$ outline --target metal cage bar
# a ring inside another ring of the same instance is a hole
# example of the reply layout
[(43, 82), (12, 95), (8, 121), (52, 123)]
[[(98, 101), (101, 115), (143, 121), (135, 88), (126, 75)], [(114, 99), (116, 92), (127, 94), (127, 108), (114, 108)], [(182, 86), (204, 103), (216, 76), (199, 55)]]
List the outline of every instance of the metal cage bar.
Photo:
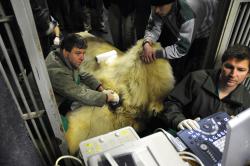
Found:
[(217, 47), (217, 49), (215, 59), (215, 65), (216, 67), (220, 66), (221, 62), (220, 61), (221, 57), (228, 46), (231, 46), (237, 43), (242, 44), (249, 46), (250, 41), (249, 22), (250, 12), (249, 7), (250, 3), (249, 5), (250, 0), (231, 0), (229, 9), (228, 10), (227, 15), (221, 35), (219, 43)]
[[(19, 26), (20, 32), (21, 32), (24, 44), (31, 66), (36, 83), (43, 102), (44, 108), (47, 114), (52, 129), (55, 136), (58, 140), (57, 142), (61, 152), (64, 155), (68, 154), (67, 144), (64, 137), (64, 132), (61, 119), (56, 102), (51, 84), (45, 63), (43, 54), (41, 48), (37, 32), (35, 28), (35, 24), (29, 0), (10, 0), (12, 6), (14, 11), (17, 22)], [(71, 165), (70, 162), (65, 161), (65, 165)]]
[[(35, 28), (35, 24), (29, 0), (11, 0), (8, 1), (13, 9), (14, 15), (8, 16), (6, 15), (1, 2), (0, 3), (0, 24), (3, 25), (4, 31), (5, 29), (4, 36), (9, 38), (5, 41), (9, 43), (7, 46), (13, 51), (13, 55), (10, 59), (7, 49), (2, 37), (2, 31), (0, 37), (0, 48), (2, 53), (0, 65), (0, 71), (4, 77), (4, 80), (7, 84), (19, 113), (23, 120), (31, 140), (38, 153), (41, 156), (43, 165), (53, 165), (56, 158), (62, 154), (64, 155), (68, 154), (67, 144), (64, 138), (64, 132), (60, 115), (57, 106), (45, 63), (37, 32)], [(17, 21), (18, 28), (15, 27), (21, 35), (22, 39), (32, 70), (42, 101), (44, 108), (39, 107), (32, 88), (27, 76), (19, 51), (12, 32), (11, 21)], [(45, 112), (45, 110), (48, 117), (53, 132), (53, 136), (49, 135), (42, 117)], [(4, 68), (2, 64), (2, 60), (6, 61), (8, 68)], [(71, 161), (64, 161), (66, 166), (72, 165)], [(56, 141), (56, 145), (52, 143), (51, 136)], [(13, 66), (13, 63), (17, 61), (17, 66)], [(25, 94), (23, 87), (29, 93)], [(31, 102), (26, 101), (28, 96)], [(21, 76), (22, 82), (20, 81), (19, 76)], [(11, 58), (15, 58), (13, 62)], [(39, 137), (37, 139), (33, 136)]]
[(243, 37), (241, 41), (241, 44), (245, 44), (246, 46), (247, 42), (246, 44), (246, 39), (249, 38), (250, 33), (249, 35), (250, 31), (249, 33), (250, 25), (250, 16), (249, 18), (250, 14), (250, 4), (247, 4), (248, 15), (245, 19), (247, 22), (247, 24), (246, 24), (244, 32)]
[[(0, 63), (0, 71), (3, 76), (5, 82), (9, 89), (15, 103), (17, 107), (18, 111), (20, 115), (21, 117), (22, 115), (22, 113), (21, 108), (16, 97), (14, 92), (11, 86), (11, 83), (10, 83), (3, 67), (2, 63)], [(46, 163), (40, 150), (38, 147), (38, 146), (32, 133), (27, 123), (27, 121), (24, 121), (25, 126), (28, 132), (32, 142), (37, 150), (38, 153), (41, 158), (41, 160), (43, 163), (43, 165), (46, 165)]]
[[(26, 73), (21, 60), (17, 47), (15, 43), (14, 38), (12, 34), (11, 29), (7, 21), (6, 23), (5, 21), (4, 26), (6, 31), (13, 50), (14, 52), (14, 54), (18, 64), (18, 66), (22, 74), (22, 76), (24, 80), (25, 85), (28, 91), (28, 93), (32, 101), (33, 106), (35, 107), (35, 111), (39, 111), (39, 109), (33, 93), (30, 86)], [(56, 156), (55, 151), (51, 142), (51, 140), (49, 136), (43, 121), (41, 117), (38, 118), (41, 125), (44, 133), (51, 149), (53, 154), (54, 154), (54, 158)], [(2, 7), (2, 5), (0, 2), (0, 13), (2, 16), (6, 16)]]
[[(237, 39), (236, 43), (238, 44), (242, 43), (240, 44), (244, 44), (240, 41), (242, 41), (242, 37), (245, 30), (246, 25), (248, 20), (247, 18), (249, 18), (250, 12), (250, 10), (247, 10), (245, 14), (244, 12), (244, 17), (243, 22), (241, 26), (240, 32), (237, 34)], [(247, 7), (247, 4), (243, 4), (246, 5)]]
[(241, 26), (240, 26), (242, 22), (245, 11), (246, 11), (247, 5), (243, 5), (242, 8), (244, 9), (238, 11), (241, 11), (238, 18), (236, 25), (235, 23), (235, 28), (233, 34), (232, 32), (232, 37), (229, 45), (232, 46), (235, 42), (237, 39), (236, 39), (239, 29)]
[[(2, 36), (1, 34), (0, 37), (0, 45), (9, 68), (15, 84), (22, 100), (24, 104), (25, 108), (26, 109), (28, 113), (32, 113), (31, 112), (30, 108), (26, 99), (23, 91), (16, 75), (15, 71), (13, 67), (13, 65), (10, 59), (6, 48), (3, 41)], [(51, 165), (53, 163), (52, 160), (52, 159), (43, 140), (39, 130), (36, 123), (32, 118), (31, 121), (31, 122), (39, 139), (46, 155)]]

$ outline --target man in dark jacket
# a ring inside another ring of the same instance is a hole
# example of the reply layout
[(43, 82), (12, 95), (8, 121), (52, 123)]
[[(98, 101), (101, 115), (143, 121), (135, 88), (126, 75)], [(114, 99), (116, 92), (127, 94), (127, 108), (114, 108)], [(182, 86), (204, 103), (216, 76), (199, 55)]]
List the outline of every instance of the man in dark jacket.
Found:
[(200, 127), (194, 119), (199, 118), (197, 117), (204, 118), (219, 111), (226, 112), (230, 115), (235, 115), (250, 107), (250, 95), (246, 88), (241, 83), (249, 76), (250, 70), (250, 52), (249, 48), (245, 46), (236, 45), (226, 50), (222, 58), (222, 65), (220, 70), (202, 70), (193, 72), (186, 76), (173, 90), (166, 99), (164, 112), (159, 116), (167, 126), (176, 129), (185, 129), (183, 128), (195, 129)]
[[(46, 59), (46, 63), (48, 71), (52, 86), (57, 98), (58, 105), (62, 104), (72, 109), (72, 110), (82, 105), (102, 106), (108, 102), (119, 102), (119, 97), (116, 93), (111, 90), (105, 90), (100, 82), (90, 74), (86, 72), (79, 72), (79, 65), (83, 62), (87, 45), (86, 40), (79, 35), (75, 34), (70, 34), (64, 38), (62, 42), (59, 50), (55, 50), (50, 53)], [(60, 112), (63, 114), (66, 112)]]

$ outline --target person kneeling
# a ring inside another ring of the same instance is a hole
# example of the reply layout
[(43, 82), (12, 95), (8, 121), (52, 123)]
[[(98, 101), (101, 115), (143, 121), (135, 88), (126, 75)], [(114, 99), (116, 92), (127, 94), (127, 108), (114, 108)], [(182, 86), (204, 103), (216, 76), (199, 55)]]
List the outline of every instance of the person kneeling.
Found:
[(105, 90), (100, 82), (92, 75), (86, 72), (80, 72), (79, 67), (84, 60), (85, 54), (87, 47), (87, 41), (81, 36), (77, 34), (70, 34), (64, 38), (61, 43), (60, 48), (51, 52), (46, 59), (46, 63), (51, 83), (57, 99), (57, 103), (60, 104), (59, 109), (61, 114), (65, 114), (69, 110), (73, 110), (83, 105), (98, 106), (102, 106), (109, 102), (119, 102), (119, 96), (112, 90)]

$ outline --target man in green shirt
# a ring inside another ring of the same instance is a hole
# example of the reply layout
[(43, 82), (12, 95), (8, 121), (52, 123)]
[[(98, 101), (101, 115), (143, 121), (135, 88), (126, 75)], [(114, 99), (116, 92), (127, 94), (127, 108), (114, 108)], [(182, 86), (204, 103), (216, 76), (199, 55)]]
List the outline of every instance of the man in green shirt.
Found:
[(86, 72), (80, 72), (79, 69), (80, 64), (84, 61), (85, 52), (87, 47), (87, 43), (85, 39), (81, 36), (77, 34), (70, 34), (64, 38), (60, 46), (60, 49), (55, 50), (51, 52), (46, 59), (46, 63), (48, 71), (52, 86), (57, 98), (58, 105), (62, 104), (67, 107), (74, 109), (82, 105), (98, 106), (102, 106), (108, 102), (119, 102), (119, 97), (116, 93), (111, 90), (105, 90), (100, 82), (90, 74)]

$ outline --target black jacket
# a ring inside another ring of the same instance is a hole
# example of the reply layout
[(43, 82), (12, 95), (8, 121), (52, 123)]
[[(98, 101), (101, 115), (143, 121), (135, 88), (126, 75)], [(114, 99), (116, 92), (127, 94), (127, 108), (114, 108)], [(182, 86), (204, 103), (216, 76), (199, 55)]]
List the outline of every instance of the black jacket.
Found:
[(214, 113), (221, 111), (226, 112), (230, 115), (235, 115), (250, 107), (250, 95), (246, 88), (242, 85), (239, 85), (236, 89), (223, 99), (220, 99), (217, 92), (216, 83), (219, 77), (220, 70), (199, 70), (191, 73), (184, 78), (174, 89), (169, 95), (166, 100), (164, 106), (165, 110), (159, 117), (167, 126), (176, 129), (179, 122), (185, 119), (194, 119), (198, 117), (204, 118)]
[(43, 0), (30, 0), (30, 3), (34, 17), (34, 19), (38, 33), (39, 35), (44, 36), (46, 35), (46, 31), (49, 29), (50, 19), (50, 15), (47, 3), (47, 1)]

